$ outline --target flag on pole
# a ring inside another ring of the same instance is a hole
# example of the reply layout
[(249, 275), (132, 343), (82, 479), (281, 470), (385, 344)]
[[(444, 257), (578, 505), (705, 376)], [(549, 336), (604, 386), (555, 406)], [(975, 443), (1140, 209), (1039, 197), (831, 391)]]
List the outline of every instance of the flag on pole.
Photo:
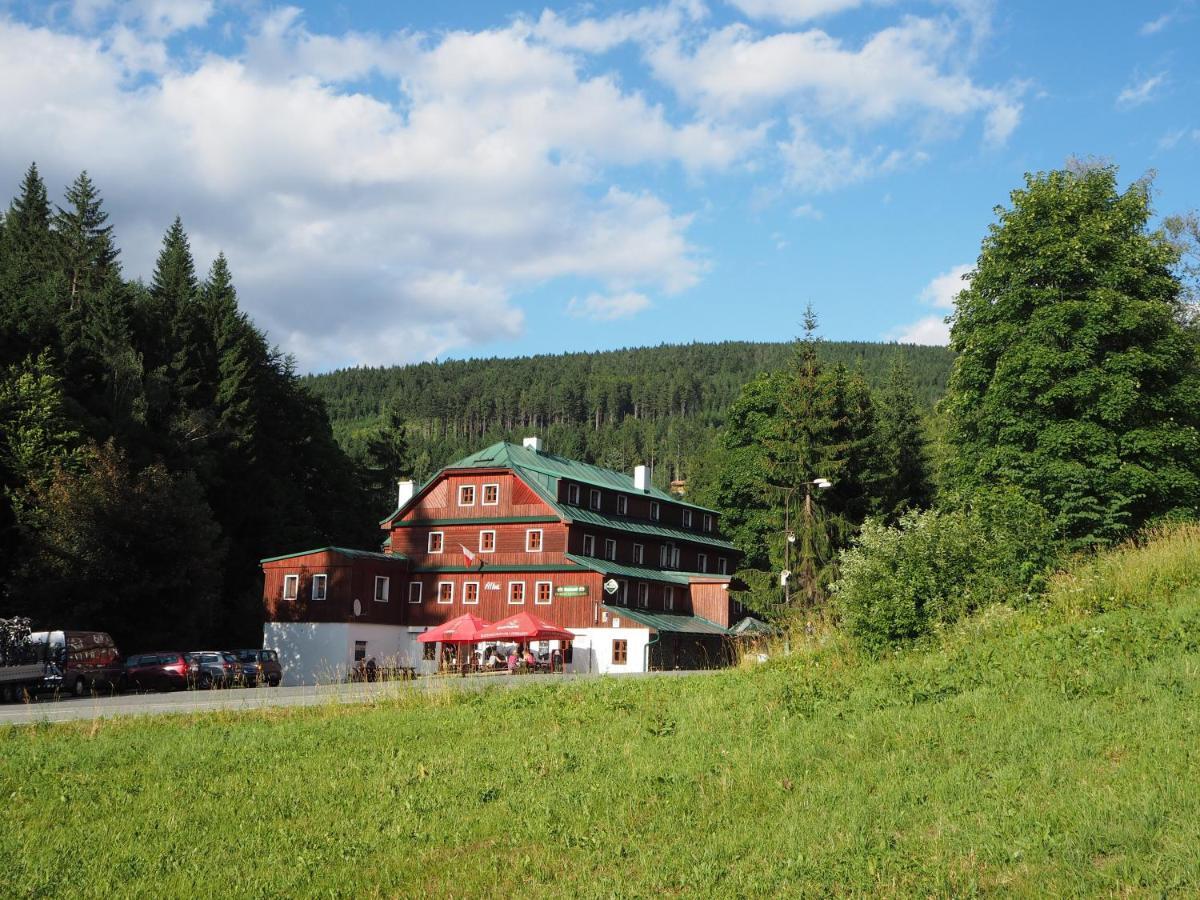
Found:
[(476, 554), (469, 549), (464, 544), (459, 544), (466, 560), (466, 566), (474, 565), (476, 561)]

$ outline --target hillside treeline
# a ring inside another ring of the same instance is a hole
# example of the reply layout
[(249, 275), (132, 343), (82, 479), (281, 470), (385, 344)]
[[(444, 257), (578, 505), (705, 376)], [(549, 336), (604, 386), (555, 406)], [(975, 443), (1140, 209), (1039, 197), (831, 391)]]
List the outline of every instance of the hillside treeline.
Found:
[(361, 502), (359, 473), (334, 440), (323, 404), (300, 381), (290, 364), (239, 309), (232, 273), (221, 255), (206, 275), (197, 274), (186, 234), (178, 218), (165, 233), (150, 285), (123, 278), (117, 245), (97, 187), (84, 172), (67, 189), (61, 205), (53, 203), (34, 165), (0, 221), (0, 603), (7, 614), (28, 615), (36, 626), (100, 628), (110, 631), (124, 649), (261, 642), (261, 557), (322, 542), (373, 540)]
[[(411, 474), (424, 479), (442, 465), (496, 440), (540, 434), (554, 452), (626, 471), (641, 462), (652, 465), (655, 481), (663, 486), (677, 478), (689, 479), (698, 490), (711, 482), (712, 462), (730, 408), (746, 384), (762, 373), (784, 369), (795, 350), (784, 343), (724, 342), (684, 344), (588, 353), (572, 353), (512, 359), (457, 360), (390, 367), (360, 367), (307, 377), (305, 383), (326, 402), (337, 438), (354, 457), (368, 461), (370, 442), (393, 413), (403, 421)], [(881, 387), (898, 358), (906, 364), (915, 400), (928, 410), (944, 392), (954, 355), (944, 348), (857, 342), (819, 342), (816, 349), (823, 364), (859, 373), (872, 387)]]

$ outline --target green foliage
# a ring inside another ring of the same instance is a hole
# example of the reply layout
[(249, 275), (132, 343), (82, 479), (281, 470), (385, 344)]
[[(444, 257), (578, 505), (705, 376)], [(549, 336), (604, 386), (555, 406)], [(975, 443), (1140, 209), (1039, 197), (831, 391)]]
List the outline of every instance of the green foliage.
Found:
[(1112, 166), (1027, 176), (1025, 188), (1013, 192), (1011, 209), (998, 209), (969, 287), (960, 295), (953, 321), (952, 346), (959, 353), (944, 404), (948, 415), (949, 480), (960, 491), (998, 482), (1014, 483), (1048, 509), (1057, 533), (1074, 547), (1113, 540), (1172, 510), (1195, 511), (1200, 505), (1200, 377), (1197, 367), (1197, 333), (1181, 324), (1187, 315), (1180, 301), (1180, 283), (1173, 274), (1178, 249), (1158, 233), (1148, 233), (1149, 185), (1139, 181), (1120, 194)]
[(852, 547), (842, 556), (840, 577), (835, 586), (836, 604), (846, 631), (871, 651), (880, 651), (930, 634), (994, 603), (1025, 603), (1043, 584), (1046, 569), (1053, 560), (1053, 533), (1041, 508), (1010, 489), (978, 494), (968, 503), (946, 509), (914, 510), (904, 513), (894, 527), (878, 520), (867, 520)]

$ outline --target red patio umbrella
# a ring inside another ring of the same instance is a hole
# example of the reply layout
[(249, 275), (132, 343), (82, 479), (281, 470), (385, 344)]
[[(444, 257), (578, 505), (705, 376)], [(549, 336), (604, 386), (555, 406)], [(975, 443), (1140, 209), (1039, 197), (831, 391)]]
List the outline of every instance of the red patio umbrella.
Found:
[(557, 640), (570, 641), (578, 637), (574, 633), (546, 622), (527, 612), (520, 612), (481, 630), (478, 640), (492, 640), (538, 641)]
[(450, 620), (418, 635), (417, 641), (424, 643), (438, 642), (445, 643), (474, 643), (483, 639), (480, 634), (483, 630), (493, 628), (490, 624), (475, 615), (468, 613)]

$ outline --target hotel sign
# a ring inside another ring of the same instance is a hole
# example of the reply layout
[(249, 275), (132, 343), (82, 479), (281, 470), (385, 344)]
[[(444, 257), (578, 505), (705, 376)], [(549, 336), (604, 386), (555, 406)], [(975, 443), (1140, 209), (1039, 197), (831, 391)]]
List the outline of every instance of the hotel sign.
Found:
[(588, 587), (585, 585), (575, 585), (571, 586), (561, 586), (555, 589), (555, 595), (559, 597), (569, 597), (586, 596), (588, 593)]

